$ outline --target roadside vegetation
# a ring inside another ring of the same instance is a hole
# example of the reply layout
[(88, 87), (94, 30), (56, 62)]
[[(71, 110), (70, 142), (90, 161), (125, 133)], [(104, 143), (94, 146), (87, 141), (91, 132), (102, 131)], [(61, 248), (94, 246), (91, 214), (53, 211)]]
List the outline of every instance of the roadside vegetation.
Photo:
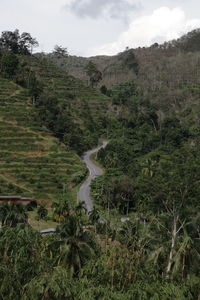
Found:
[[(89, 78), (89, 85), (84, 84), (49, 62), (43, 54), (31, 55), (29, 42), (37, 44), (29, 35), (26, 54), (21, 47), (24, 35), (17, 32), (4, 34), (0, 39), (0, 100), (1, 104), (0, 119), (0, 194), (30, 196), (40, 201), (37, 208), (25, 207), (18, 205), (1, 205), (0, 210), (1, 227), (0, 232), (0, 299), (41, 299), (154, 300), (191, 300), (200, 298), (200, 221), (199, 208), (200, 198), (199, 103), (199, 31), (197, 30), (179, 40), (146, 48), (126, 51), (113, 58), (104, 58), (108, 63), (107, 72), (101, 65), (103, 58), (97, 58), (85, 65), (85, 76)], [(98, 152), (96, 158), (105, 170), (104, 175), (93, 180), (91, 190), (94, 202), (94, 209), (88, 216), (83, 203), (77, 203), (73, 193), (88, 173), (80, 158), (83, 152), (97, 144), (99, 138), (109, 139), (109, 144)], [(50, 62), (66, 61), (70, 58), (65, 47), (56, 46)], [(58, 227), (55, 234), (42, 236), (39, 231), (47, 227)], [(121, 80), (124, 63), (130, 72), (126, 80)], [(113, 65), (119, 56), (119, 62)], [(5, 43), (5, 39), (13, 43)]]

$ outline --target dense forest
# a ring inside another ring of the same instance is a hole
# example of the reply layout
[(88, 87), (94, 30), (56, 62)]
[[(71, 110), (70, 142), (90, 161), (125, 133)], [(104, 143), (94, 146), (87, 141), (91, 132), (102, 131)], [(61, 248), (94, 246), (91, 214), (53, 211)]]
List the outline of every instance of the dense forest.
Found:
[[(48, 55), (31, 53), (38, 42), (27, 33), (3, 31), (0, 42), (1, 111), (5, 105), (6, 96), (11, 103), (21, 90), (27, 97), (18, 99), (22, 105), (26, 99), (30, 111), (20, 124), (21, 119), (9, 120), (12, 110), (1, 116), (0, 122), (9, 122), (22, 127), (31, 122), (41, 132), (46, 131), (45, 140), (51, 141), (51, 149), (35, 149), (45, 154), (43, 164), (48, 163), (52, 167), (46, 170), (46, 176), (57, 180), (57, 189), (46, 205), (44, 194), (40, 199), (38, 207), (4, 204), (0, 206), (0, 299), (94, 299), (167, 300), (176, 299), (199, 300), (200, 294), (200, 204), (200, 133), (199, 128), (200, 106), (199, 100), (200, 92), (199, 66), (200, 56), (200, 33), (198, 29), (177, 40), (160, 45), (155, 44), (148, 48), (128, 49), (114, 57), (97, 57), (83, 61), (80, 57), (78, 66), (84, 75), (83, 82), (71, 75), (72, 61), (65, 48), (56, 47), (54, 53)], [(95, 208), (88, 215), (83, 203), (77, 203), (70, 190), (76, 189), (86, 176), (86, 171), (78, 155), (98, 144), (98, 139), (105, 139), (109, 141), (105, 149), (101, 149), (94, 158), (104, 167), (104, 175), (97, 178), (92, 182), (91, 191)], [(40, 221), (52, 222), (57, 227), (54, 235), (42, 235), (31, 222), (32, 217), (39, 226)], [(7, 155), (11, 152), (11, 145), (7, 142), (10, 146), (1, 150), (1, 166), (10, 159), (10, 166), (19, 164), (21, 160), (16, 161), (12, 151), (12, 161)], [(42, 187), (42, 174), (38, 180), (32, 181), (32, 189), (41, 182), (40, 191)], [(14, 185), (10, 185), (10, 194), (21, 194), (22, 190), (13, 189)], [(19, 180), (21, 171), (14, 172), (15, 184)], [(14, 86), (10, 98), (5, 94)], [(59, 163), (53, 159), (59, 151)], [(67, 172), (68, 177), (62, 177), (62, 171)], [(12, 137), (19, 138), (15, 130)], [(36, 163), (29, 158), (30, 166)], [(53, 145), (52, 136), (58, 140)], [(66, 161), (66, 155), (74, 156)]]

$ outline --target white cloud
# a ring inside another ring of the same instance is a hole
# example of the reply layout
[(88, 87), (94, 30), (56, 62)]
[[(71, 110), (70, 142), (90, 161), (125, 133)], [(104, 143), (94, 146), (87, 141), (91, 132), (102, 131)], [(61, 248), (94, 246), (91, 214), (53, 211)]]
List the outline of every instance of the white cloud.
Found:
[(97, 48), (93, 48), (88, 55), (101, 54), (108, 55), (112, 55), (124, 50), (128, 46), (134, 48), (141, 46), (149, 46), (155, 42), (162, 43), (179, 37), (185, 33), (194, 29), (200, 27), (200, 19), (188, 19), (183, 9), (181, 8), (175, 8), (171, 9), (167, 7), (162, 7), (153, 11), (152, 15), (144, 16), (140, 17), (134, 21), (130, 24), (128, 30), (122, 33), (117, 41), (112, 43), (106, 44)]
[(122, 19), (127, 18), (128, 15), (129, 17), (130, 12), (135, 10), (138, 9), (139, 5), (139, 0), (86, 0), (68, 0), (67, 5), (66, 3), (66, 8), (70, 10), (71, 12), (80, 17), (87, 17), (96, 18), (100, 17), (104, 18)]

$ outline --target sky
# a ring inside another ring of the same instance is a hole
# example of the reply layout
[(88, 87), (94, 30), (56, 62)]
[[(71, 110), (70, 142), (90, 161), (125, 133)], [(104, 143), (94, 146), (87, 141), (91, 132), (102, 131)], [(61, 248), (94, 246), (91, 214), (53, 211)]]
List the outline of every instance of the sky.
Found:
[(84, 56), (101, 55), (114, 55), (125, 50), (126, 47), (132, 48), (148, 46), (156, 42), (161, 43), (177, 38), (189, 31), (200, 27), (200, 0), (0, 0), (0, 31), (19, 29), (21, 33), (28, 32), (37, 39), (40, 45), (37, 51), (52, 52), (55, 45), (66, 47), (70, 55)]

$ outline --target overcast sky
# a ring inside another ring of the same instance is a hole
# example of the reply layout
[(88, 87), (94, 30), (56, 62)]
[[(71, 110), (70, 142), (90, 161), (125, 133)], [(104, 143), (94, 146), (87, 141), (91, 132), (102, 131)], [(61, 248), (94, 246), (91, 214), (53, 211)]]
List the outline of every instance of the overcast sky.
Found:
[(147, 46), (157, 42), (159, 43), (176, 38), (187, 32), (196, 28), (200, 27), (200, 0), (0, 0), (0, 31), (18, 29), (22, 32), (30, 32), (33, 37), (36, 37), (40, 44), (39, 51), (51, 52), (56, 44), (67, 47), (71, 55), (77, 55), (86, 56), (103, 54), (112, 55), (124, 50), (127, 46), (133, 48), (140, 46)]

